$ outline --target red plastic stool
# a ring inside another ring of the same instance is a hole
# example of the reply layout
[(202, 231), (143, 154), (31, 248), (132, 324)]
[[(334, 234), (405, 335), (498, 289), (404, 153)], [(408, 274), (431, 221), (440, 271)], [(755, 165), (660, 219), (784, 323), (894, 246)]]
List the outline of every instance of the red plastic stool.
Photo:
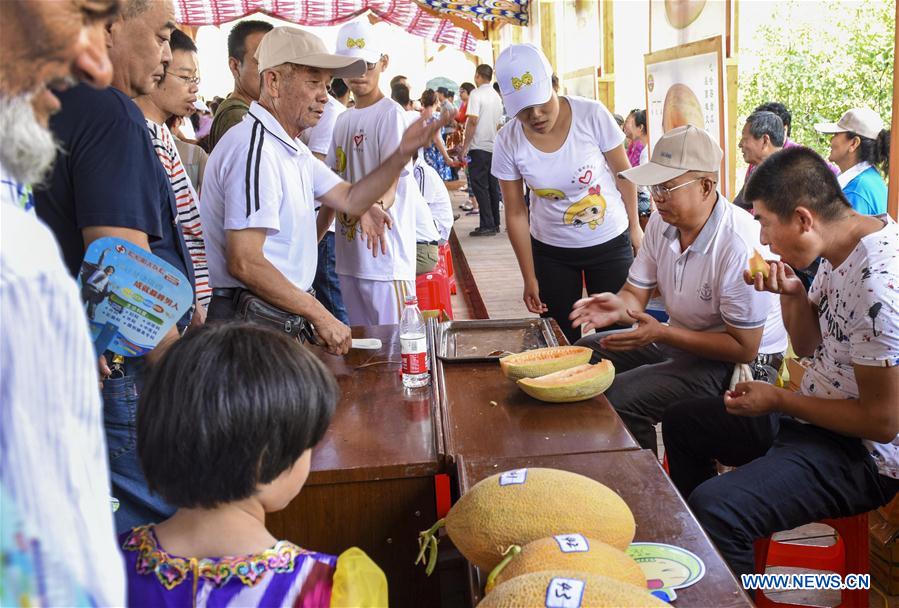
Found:
[(449, 282), (446, 274), (438, 270), (419, 275), (416, 279), (416, 293), (418, 300), (419, 306), (421, 310), (443, 310), (451, 320), (453, 318)]
[[(837, 531), (838, 536), (834, 545), (824, 547), (794, 544), (775, 541), (769, 538), (757, 540), (754, 546), (756, 569), (757, 573), (763, 574), (768, 566), (798, 567), (837, 573), (845, 577), (846, 574), (869, 574), (868, 514), (864, 513), (854, 516), (836, 519), (827, 519), (820, 521)], [(841, 606), (847, 608), (867, 608), (869, 604), (869, 590), (841, 590)], [(795, 605), (776, 602), (766, 597), (763, 592), (757, 590), (755, 600), (756, 606), (760, 608), (790, 606)]]
[(439, 247), (439, 262), (438, 267), (448, 276), (450, 292), (453, 296), (457, 293), (456, 282), (452, 257), (449, 242), (446, 242)]

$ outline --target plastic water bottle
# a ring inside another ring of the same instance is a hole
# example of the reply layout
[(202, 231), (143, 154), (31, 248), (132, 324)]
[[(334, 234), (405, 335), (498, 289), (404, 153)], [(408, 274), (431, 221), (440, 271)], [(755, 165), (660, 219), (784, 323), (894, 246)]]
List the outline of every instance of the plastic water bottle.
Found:
[(402, 362), (402, 381), (405, 388), (414, 388), (426, 386), (430, 383), (430, 363), (428, 351), (425, 324), (417, 303), (417, 297), (413, 295), (405, 297), (405, 307), (399, 324)]

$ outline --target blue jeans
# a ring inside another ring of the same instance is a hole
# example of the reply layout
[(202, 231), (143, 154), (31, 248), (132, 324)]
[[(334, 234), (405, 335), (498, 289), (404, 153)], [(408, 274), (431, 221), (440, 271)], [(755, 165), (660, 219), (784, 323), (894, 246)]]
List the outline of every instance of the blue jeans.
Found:
[(339, 280), (335, 271), (335, 232), (327, 232), (318, 245), (318, 262), (313, 286), (317, 300), (336, 318), (344, 324), (349, 325), (349, 318), (341, 294)]
[(176, 510), (150, 490), (141, 469), (137, 452), (136, 421), (138, 401), (143, 381), (143, 358), (127, 359), (125, 377), (104, 380), (103, 386), (104, 420), (111, 473), (113, 495), (121, 502), (119, 508), (115, 513), (116, 532), (120, 534), (136, 526), (152, 522), (159, 522), (171, 516)]

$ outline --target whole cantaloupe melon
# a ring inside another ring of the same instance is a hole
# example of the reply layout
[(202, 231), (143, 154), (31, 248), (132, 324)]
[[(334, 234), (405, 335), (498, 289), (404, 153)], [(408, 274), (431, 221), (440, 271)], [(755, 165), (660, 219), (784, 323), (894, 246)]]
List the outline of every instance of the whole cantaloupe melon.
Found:
[(642, 588), (646, 588), (646, 578), (643, 571), (636, 561), (623, 551), (600, 541), (586, 537), (580, 534), (564, 534), (535, 540), (522, 547), (520, 553), (513, 558), (503, 568), (502, 564), (490, 574), (485, 590), (488, 594), (496, 586), (508, 580), (529, 573), (550, 570), (568, 570), (601, 575), (632, 584)]
[[(635, 533), (635, 523), (632, 513), (620, 496), (606, 486), (587, 477), (567, 471), (545, 468), (527, 468), (495, 474), (477, 483), (453, 506), (445, 519), (446, 530), (455, 545), (468, 560), (486, 572), (492, 570), (500, 561), (505, 550), (512, 545), (522, 546), (537, 539), (577, 530), (586, 537), (597, 539), (624, 551), (632, 541)], [(444, 524), (443, 519), (430, 529), (421, 533), (419, 540), (421, 548), (419, 559), (423, 560), (428, 550), (432, 552), (429, 564), (435, 564), (436, 530)]]
[[(509, 580), (498, 586), (478, 604), (478, 608), (515, 608), (545, 606), (548, 599), (554, 599), (558, 602), (565, 600), (582, 608), (642, 608), (665, 607), (669, 605), (652, 595), (647, 589), (600, 575), (590, 574), (568, 570), (552, 570), (525, 574)], [(575, 598), (580, 598), (580, 603), (574, 603)]]
[(517, 381), (519, 388), (532, 397), (541, 401), (553, 403), (563, 403), (580, 401), (592, 398), (607, 390), (614, 380), (615, 370), (610, 360), (605, 359), (594, 365), (588, 364), (580, 365), (536, 378), (523, 378)]
[(534, 378), (587, 363), (593, 354), (593, 350), (587, 347), (575, 346), (560, 346), (536, 349), (503, 357), (499, 359), (501, 370), (506, 377), (515, 380), (523, 378)]

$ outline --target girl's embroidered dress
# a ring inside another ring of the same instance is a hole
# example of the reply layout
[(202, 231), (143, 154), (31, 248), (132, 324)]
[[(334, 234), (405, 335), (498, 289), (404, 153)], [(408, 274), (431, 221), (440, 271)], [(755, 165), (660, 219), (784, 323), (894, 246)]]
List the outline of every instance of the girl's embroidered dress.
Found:
[[(218, 558), (186, 558), (170, 555), (160, 547), (152, 525), (135, 528), (121, 537), (128, 582), (128, 604), (133, 607), (144, 606), (153, 608), (199, 606), (211, 608), (246, 606), (282, 606), (299, 608), (328, 607), (332, 602), (332, 590), (346, 587), (337, 574), (338, 557), (306, 550), (288, 541), (278, 541), (274, 546), (260, 554)], [(350, 552), (357, 567), (360, 557), (383, 577), (376, 565), (358, 549), (351, 549), (340, 556), (341, 564)], [(386, 580), (383, 595), (386, 602)], [(349, 568), (358, 574), (358, 567)]]

